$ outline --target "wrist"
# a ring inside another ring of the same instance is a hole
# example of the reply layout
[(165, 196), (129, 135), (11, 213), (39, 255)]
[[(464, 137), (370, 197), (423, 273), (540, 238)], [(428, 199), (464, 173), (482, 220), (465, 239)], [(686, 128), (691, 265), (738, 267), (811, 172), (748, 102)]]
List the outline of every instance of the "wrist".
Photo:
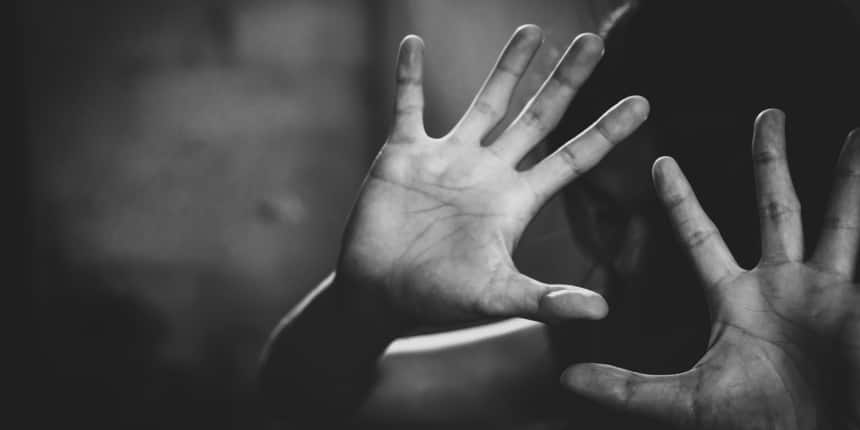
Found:
[[(389, 344), (402, 333), (402, 323), (378, 297), (362, 294), (364, 290), (352, 283), (332, 275), (287, 315), (276, 330), (265, 351), (259, 375), (261, 392), (267, 404), (285, 419), (301, 423), (306, 419), (314, 421), (347, 417), (361, 403), (374, 384), (377, 362)], [(327, 417), (315, 413), (324, 410)]]
[(354, 321), (370, 332), (376, 333), (390, 342), (410, 331), (416, 325), (404, 312), (397, 307), (382, 286), (369, 280), (354, 276), (345, 271), (337, 271), (333, 276), (331, 285), (332, 293), (338, 303), (338, 307)]

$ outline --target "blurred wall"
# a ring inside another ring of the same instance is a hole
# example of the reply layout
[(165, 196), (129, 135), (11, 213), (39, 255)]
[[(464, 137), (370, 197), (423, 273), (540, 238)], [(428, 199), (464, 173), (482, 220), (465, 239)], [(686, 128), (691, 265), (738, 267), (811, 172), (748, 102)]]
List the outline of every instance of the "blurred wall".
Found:
[[(73, 3), (43, 0), (25, 3), (20, 16), (28, 51), (28, 120), (38, 257), (37, 316), (44, 402), (63, 406), (63, 419), (125, 428), (199, 426), (227, 428), (257, 426), (249, 384), (259, 350), (277, 319), (334, 266), (342, 225), (366, 168), (382, 141), (390, 118), (392, 69), (398, 40), (407, 33), (422, 34), (427, 44), (428, 131), (441, 136), (465, 109), (514, 27), (529, 21), (547, 29), (547, 45), (518, 92), (514, 113), (535, 89), (569, 40), (580, 31), (591, 30), (614, 2), (592, 1), (299, 1), (90, 1)], [(523, 270), (549, 281), (576, 280), (581, 273), (561, 215), (548, 209), (531, 228), (516, 258)]]

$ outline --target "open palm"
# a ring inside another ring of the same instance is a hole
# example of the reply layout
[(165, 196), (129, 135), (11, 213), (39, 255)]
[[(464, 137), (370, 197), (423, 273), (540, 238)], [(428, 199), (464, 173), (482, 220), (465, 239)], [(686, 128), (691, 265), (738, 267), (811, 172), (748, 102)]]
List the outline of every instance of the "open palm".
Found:
[(579, 86), (583, 83), (602, 55), (602, 39), (592, 34), (581, 35), (572, 43), (547, 81), (511, 125), (494, 142), (486, 142), (486, 137), (505, 115), (514, 89), (542, 41), (540, 28), (525, 25), (515, 32), (488, 78), (461, 121), (443, 138), (428, 138), (423, 128), (422, 61), (423, 42), (413, 35), (402, 41), (397, 70), (396, 118), (391, 134), (372, 166), (349, 221), (337, 273), (364, 287), (360, 294), (380, 294), (407, 317), (426, 322), (458, 321), (486, 316), (521, 316), (543, 320), (570, 317), (601, 318), (606, 312), (606, 303), (601, 296), (579, 287), (545, 284), (518, 273), (510, 255), (525, 227), (543, 204), (561, 187), (595, 164), (611, 147), (632, 132), (647, 116), (648, 103), (640, 97), (627, 98), (611, 109), (591, 127), (530, 169), (519, 171), (515, 165), (555, 126)]
[(711, 221), (706, 216), (674, 160), (665, 157), (654, 165), (654, 184), (705, 283), (713, 324), (708, 351), (691, 370), (675, 375), (644, 375), (605, 365), (579, 364), (566, 371), (562, 381), (577, 392), (624, 409), (654, 416), (683, 427), (707, 429), (811, 429), (860, 428), (860, 288), (851, 282), (857, 263), (858, 233), (860, 226), (860, 132), (851, 133), (839, 159), (835, 192), (818, 247), (810, 259), (804, 260), (799, 204), (792, 185), (785, 158), (784, 117), (778, 110), (764, 111), (757, 120), (753, 149), (762, 236), (762, 259), (754, 269), (746, 271), (739, 268)]

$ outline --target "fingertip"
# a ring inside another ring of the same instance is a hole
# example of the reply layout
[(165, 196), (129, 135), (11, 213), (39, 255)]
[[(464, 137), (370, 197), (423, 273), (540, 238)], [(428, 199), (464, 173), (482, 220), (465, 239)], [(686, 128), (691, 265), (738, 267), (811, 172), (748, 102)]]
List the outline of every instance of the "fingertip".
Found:
[(587, 319), (596, 320), (604, 318), (608, 313), (608, 305), (605, 299), (599, 294), (592, 291), (576, 287), (567, 287), (551, 291), (540, 298), (539, 309), (540, 314), (553, 319)]
[(595, 292), (589, 290), (585, 290), (586, 300), (588, 303), (587, 307), (584, 309), (585, 313), (583, 318), (594, 320), (599, 320), (604, 318), (608, 315), (609, 309), (609, 305), (603, 296)]
[(784, 137), (785, 114), (782, 110), (775, 108), (768, 108), (759, 113), (754, 122), (754, 136), (753, 143), (754, 147), (774, 147), (778, 148), (783, 146)]
[(652, 175), (655, 179), (659, 176), (665, 175), (668, 170), (673, 168), (677, 166), (677, 163), (672, 156), (659, 156), (654, 162), (652, 166)]
[(755, 123), (758, 124), (771, 121), (778, 123), (783, 123), (785, 119), (785, 113), (781, 109), (775, 108), (767, 108), (759, 113), (755, 119)]
[(605, 50), (603, 38), (596, 34), (587, 32), (577, 36), (572, 43), (572, 45), (577, 45), (584, 53), (597, 54), (602, 56)]
[(860, 127), (857, 127), (850, 131), (847, 137), (846, 142), (855, 145), (860, 144)]
[(611, 365), (595, 363), (581, 363), (568, 368), (562, 373), (561, 380), (562, 385), (574, 392), (599, 401), (617, 405), (622, 404), (629, 400), (632, 393), (630, 389), (633, 382), (631, 373)]
[(630, 103), (631, 108), (636, 115), (640, 117), (644, 121), (648, 116), (650, 112), (650, 103), (647, 98), (639, 95), (630, 96), (626, 99), (627, 103)]
[(840, 160), (845, 160), (845, 162), (852, 164), (860, 163), (860, 127), (858, 127), (849, 132), (840, 155)]
[(686, 428), (691, 421), (689, 405), (694, 399), (695, 391), (690, 388), (701, 382), (701, 376), (694, 376), (695, 370), (674, 375), (650, 375), (633, 372), (612, 365), (593, 363), (582, 363), (570, 367), (562, 373), (561, 384), (575, 393), (594, 400), (607, 406), (620, 408), (632, 412), (644, 413), (667, 423)]
[(651, 170), (652, 180), (655, 188), (659, 194), (665, 193), (668, 189), (669, 179), (672, 175), (678, 172), (679, 168), (676, 161), (671, 156), (661, 156), (655, 160)]
[(420, 77), (422, 73), (423, 53), (424, 44), (422, 39), (418, 35), (410, 34), (403, 38), (401, 42), (397, 61), (398, 75), (398, 79), (403, 79), (420, 82)]
[(401, 47), (419, 48), (423, 48), (424, 44), (423, 39), (419, 36), (415, 34), (409, 34), (402, 39), (401, 43)]
[(516, 29), (514, 33), (516, 37), (521, 37), (525, 40), (530, 42), (541, 41), (543, 38), (543, 30), (538, 26), (534, 24), (523, 24)]
[(562, 372), (559, 378), (559, 382), (564, 386), (570, 388), (574, 388), (578, 387), (582, 385), (581, 380), (581, 371), (577, 370), (583, 365), (575, 365), (567, 368)]
[(597, 293), (593, 293), (590, 300), (591, 304), (589, 309), (591, 313), (590, 312), (589, 318), (597, 320), (605, 318), (609, 312), (609, 306), (605, 298), (601, 295)]

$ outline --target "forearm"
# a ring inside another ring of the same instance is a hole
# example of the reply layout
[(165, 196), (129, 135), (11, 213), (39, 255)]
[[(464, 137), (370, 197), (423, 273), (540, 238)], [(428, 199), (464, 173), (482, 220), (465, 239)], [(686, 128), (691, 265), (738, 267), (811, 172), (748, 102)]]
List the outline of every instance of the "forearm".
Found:
[(264, 355), (259, 376), (259, 383), (264, 402), (273, 413), (290, 424), (321, 424), (342, 420), (350, 416), (366, 395), (374, 378), (376, 362), (390, 343), (397, 337), (404, 325), (382, 302), (370, 297), (355, 294), (355, 285), (350, 285), (332, 275), (328, 278), (286, 316), (273, 333)]
[(359, 421), (371, 428), (426, 428), (516, 428), (560, 418), (554, 400), (558, 398), (558, 366), (551, 353), (546, 325), (525, 320), (514, 319), (492, 324), (448, 332), (401, 339), (392, 344), (380, 362), (378, 376), (366, 402), (358, 413)]
[(495, 428), (504, 423), (534, 422), (553, 415), (548, 397), (556, 390), (557, 370), (550, 352), (546, 328), (541, 324), (523, 320), (511, 320), (486, 326), (403, 339), (386, 348), (400, 332), (403, 322), (370, 302), (342, 301), (341, 289), (350, 286), (339, 285), (330, 278), (325, 281), (288, 315), (274, 332), (263, 361), (260, 382), (266, 402), (272, 411), (289, 424), (311, 424), (315, 427), (357, 417), (363, 425), (452, 425), (456, 423), (467, 423)]

